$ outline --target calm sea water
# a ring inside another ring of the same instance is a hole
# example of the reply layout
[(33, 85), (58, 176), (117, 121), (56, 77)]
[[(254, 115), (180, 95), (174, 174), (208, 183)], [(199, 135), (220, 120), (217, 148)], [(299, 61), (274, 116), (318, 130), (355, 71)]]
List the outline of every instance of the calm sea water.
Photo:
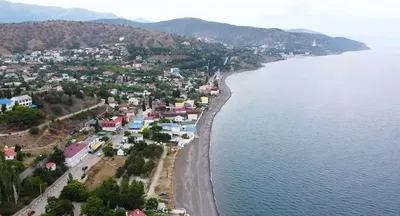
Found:
[(400, 215), (400, 52), (384, 52), (368, 51), (334, 56), (301, 58), (270, 64), (260, 70), (233, 75), (226, 80), (234, 94), (214, 120), (211, 142), (211, 163), (212, 177), (217, 203), (221, 216), (284, 216), (288, 215), (303, 216), (346, 215), (350, 216), (373, 215), (381, 216)]

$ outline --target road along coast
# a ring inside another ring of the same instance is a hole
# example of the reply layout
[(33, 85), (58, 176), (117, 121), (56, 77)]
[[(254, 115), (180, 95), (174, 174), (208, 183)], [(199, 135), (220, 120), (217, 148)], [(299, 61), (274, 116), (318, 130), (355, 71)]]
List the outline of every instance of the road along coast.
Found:
[(214, 117), (220, 110), (224, 104), (228, 101), (231, 96), (231, 92), (225, 81), (227, 77), (237, 72), (231, 72), (227, 73), (223, 73), (220, 85), (220, 90), (221, 94), (217, 97), (212, 99), (208, 110), (203, 112), (202, 116), (197, 123), (198, 138), (195, 138), (191, 143), (187, 145), (179, 151), (175, 164), (174, 171), (174, 180), (173, 184), (174, 188), (174, 203), (176, 207), (185, 208), (188, 214), (196, 216), (219, 216), (218, 211), (215, 203), (213, 187), (212, 186), (210, 164), (209, 154), (210, 144), (210, 136)]

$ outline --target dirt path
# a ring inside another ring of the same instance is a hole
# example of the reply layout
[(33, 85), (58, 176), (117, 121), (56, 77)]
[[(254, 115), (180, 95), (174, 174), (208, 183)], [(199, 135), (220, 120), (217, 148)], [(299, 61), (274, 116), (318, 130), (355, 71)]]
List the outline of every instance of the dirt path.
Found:
[(158, 194), (156, 194), (155, 189), (155, 188), (158, 184), (163, 167), (165, 156), (166, 158), (167, 152), (167, 148), (168, 147), (164, 146), (164, 150), (162, 155), (157, 166), (153, 176), (151, 182), (148, 193), (147, 192), (147, 197), (149, 198), (151, 197), (158, 198)]

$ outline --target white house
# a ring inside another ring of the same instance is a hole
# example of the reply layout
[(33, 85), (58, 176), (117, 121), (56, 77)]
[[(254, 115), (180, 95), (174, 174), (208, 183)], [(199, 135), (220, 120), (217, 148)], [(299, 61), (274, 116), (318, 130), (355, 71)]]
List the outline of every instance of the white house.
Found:
[(145, 124), (149, 124), (154, 122), (154, 117), (148, 116), (144, 118), (144, 122)]
[(117, 151), (117, 155), (120, 156), (125, 156), (125, 151), (123, 147), (120, 147)]
[(174, 120), (176, 122), (180, 122), (184, 121), (185, 118), (179, 115), (175, 117)]
[(17, 96), (10, 99), (16, 103), (18, 102), (18, 104), (24, 106), (28, 106), (32, 105), (32, 98), (28, 95), (24, 95), (20, 96)]
[(209, 101), (208, 97), (204, 96), (202, 97), (200, 97), (201, 103), (204, 104), (208, 104), (209, 102)]
[(89, 151), (88, 144), (84, 143), (75, 143), (65, 148), (64, 151), (65, 161), (67, 166), (72, 167), (76, 165), (82, 159), (87, 155)]
[(103, 131), (111, 131), (111, 132), (119, 130), (122, 126), (123, 117), (115, 117), (110, 121), (102, 121), (101, 124)]
[(13, 108), (11, 107), (14, 107), (15, 103), (13, 100), (5, 99), (0, 99), (0, 109), (4, 104), (6, 107), (6, 111), (9, 111)]
[(46, 164), (46, 168), (51, 171), (55, 171), (56, 169), (56, 164), (52, 162), (49, 162)]
[(128, 101), (130, 104), (138, 106), (137, 105), (139, 104), (139, 100), (137, 98), (131, 97), (133, 98), (129, 98)]
[(17, 154), (15, 151), (14, 147), (10, 148), (7, 146), (5, 146), (4, 149), (5, 160), (14, 160)]
[(134, 140), (137, 141), (143, 141), (144, 139), (143, 134), (137, 133), (132, 133), (130, 136), (134, 137)]

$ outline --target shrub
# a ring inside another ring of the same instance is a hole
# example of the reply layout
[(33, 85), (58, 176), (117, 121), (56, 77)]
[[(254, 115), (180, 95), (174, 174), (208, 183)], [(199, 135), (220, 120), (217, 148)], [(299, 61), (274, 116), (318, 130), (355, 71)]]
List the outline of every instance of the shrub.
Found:
[(35, 135), (39, 133), (40, 129), (36, 126), (31, 128), (30, 127), (29, 133), (33, 135)]

